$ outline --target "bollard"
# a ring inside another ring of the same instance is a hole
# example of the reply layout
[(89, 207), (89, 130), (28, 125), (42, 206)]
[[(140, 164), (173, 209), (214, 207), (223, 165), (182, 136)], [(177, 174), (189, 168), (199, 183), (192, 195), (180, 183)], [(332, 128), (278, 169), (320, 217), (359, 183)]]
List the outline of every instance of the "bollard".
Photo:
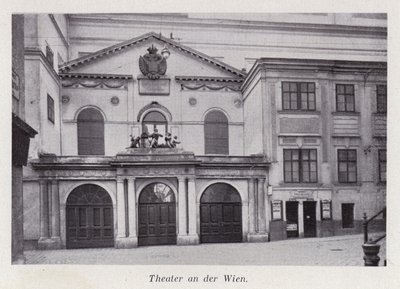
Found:
[(363, 256), (364, 262), (364, 266), (378, 266), (380, 259), (380, 257), (378, 256), (380, 248), (380, 245), (375, 243), (369, 242), (366, 243), (362, 245), (362, 246), (364, 253), (364, 258)]

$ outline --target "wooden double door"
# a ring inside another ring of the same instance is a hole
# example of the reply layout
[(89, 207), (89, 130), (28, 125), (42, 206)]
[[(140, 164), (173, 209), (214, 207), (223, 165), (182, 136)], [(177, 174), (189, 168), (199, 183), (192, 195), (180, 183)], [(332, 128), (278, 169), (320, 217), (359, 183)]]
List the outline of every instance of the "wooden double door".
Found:
[(138, 213), (138, 244), (139, 246), (176, 244), (177, 240), (176, 225), (176, 205), (174, 193), (170, 187), (162, 183), (154, 183), (145, 187), (141, 193), (139, 198)]
[(242, 242), (242, 206), (240, 196), (236, 189), (227, 184), (220, 183), (209, 186), (202, 195), (200, 209), (200, 239), (201, 243), (217, 243)]
[(114, 246), (114, 239), (113, 208), (111, 199), (107, 192), (101, 187), (94, 185), (82, 185), (71, 192), (67, 200), (66, 211), (66, 230), (67, 236), (66, 245), (68, 249), (77, 248), (85, 248), (110, 247)]

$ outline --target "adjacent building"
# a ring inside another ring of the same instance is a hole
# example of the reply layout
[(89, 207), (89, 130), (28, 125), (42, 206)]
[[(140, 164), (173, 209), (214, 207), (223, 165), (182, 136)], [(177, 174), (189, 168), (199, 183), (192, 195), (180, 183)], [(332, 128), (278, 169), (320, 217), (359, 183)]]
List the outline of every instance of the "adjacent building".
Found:
[[(363, 213), (370, 216), (385, 206), (386, 185), (386, 36), (386, 17), (381, 14), (270, 14), (239, 15), (135, 14), (104, 15), (100, 14), (56, 15), (25, 15), (25, 64), (26, 118), (38, 133), (30, 149), (28, 166), (24, 171), (24, 231), (26, 248), (76, 248), (113, 246), (119, 248), (153, 245), (240, 242), (264, 242), (289, 238), (340, 235), (360, 232)], [(384, 229), (385, 220), (375, 222), (377, 229)]]
[(33, 138), (37, 132), (25, 122), (25, 101), (24, 48), (24, 15), (13, 15), (12, 18), (12, 108), (12, 175), (12, 232), (11, 239), (12, 263), (24, 263), (23, 251), (24, 247), (23, 222), (23, 166), (27, 165), (30, 138)]

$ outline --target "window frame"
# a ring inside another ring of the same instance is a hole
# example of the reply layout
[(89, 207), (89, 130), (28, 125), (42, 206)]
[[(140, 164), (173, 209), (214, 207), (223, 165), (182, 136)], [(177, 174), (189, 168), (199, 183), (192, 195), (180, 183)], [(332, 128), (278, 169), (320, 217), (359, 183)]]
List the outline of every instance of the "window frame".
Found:
[[(285, 111), (316, 111), (316, 83), (314, 82), (298, 82), (286, 81), (282, 81), (281, 84), (281, 88), (282, 110)], [(305, 110), (302, 106), (302, 93), (306, 93), (307, 97), (307, 107)], [(296, 92), (296, 108), (292, 108), (291, 94)], [(285, 93), (289, 93), (289, 108), (285, 108), (285, 96), (284, 98)], [(310, 102), (310, 94), (314, 94), (314, 100)], [(306, 85), (307, 87), (306, 91), (302, 91), (302, 85)], [(284, 89), (285, 84), (287, 84), (290, 90), (286, 91)], [(296, 89), (292, 91), (291, 87), (292, 85), (296, 85)], [(310, 108), (310, 103), (314, 103), (314, 108)], [(308, 86), (313, 85), (313, 90), (310, 90)]]
[[(354, 224), (354, 220), (355, 214), (354, 209), (355, 211), (355, 204), (353, 203), (342, 203), (341, 206), (341, 214), (342, 228), (345, 229), (351, 229), (355, 227)], [(351, 222), (346, 222), (345, 224), (344, 219), (344, 212), (343, 208), (346, 206), (351, 206)], [(348, 223), (348, 226), (347, 224)], [(346, 227), (345, 225), (346, 224)]]
[[(295, 149), (283, 149), (283, 179), (284, 183), (318, 183), (318, 150), (313, 148), (309, 148), (303, 149), (297, 148)], [(293, 160), (293, 152), (297, 152), (298, 154), (297, 164), (298, 162), (298, 181), (293, 181), (293, 163), (297, 160)], [(291, 180), (287, 180), (286, 175), (286, 163), (290, 163), (291, 171), (290, 169), (291, 176)], [(305, 173), (303, 169), (305, 163), (308, 163), (308, 181), (304, 180)], [(315, 180), (312, 180), (311, 173), (313, 172), (311, 169), (311, 163), (315, 163)], [(285, 159), (285, 153), (290, 152), (291, 157), (290, 161)], [(315, 152), (315, 160), (311, 158), (311, 151)], [(302, 159), (306, 152), (308, 153), (308, 159)]]
[[(337, 152), (337, 164), (338, 182), (341, 183), (357, 183), (358, 179), (358, 175), (357, 154), (357, 149), (338, 149)], [(355, 163), (355, 180), (353, 181), (349, 181), (349, 163)], [(340, 164), (345, 162), (346, 166), (346, 180), (341, 180), (341, 175)], [(346, 152), (346, 161), (340, 160), (340, 156), (339, 156), (341, 152)], [(348, 157), (349, 152), (354, 152), (355, 154), (355, 160), (349, 160), (349, 155)]]
[[(204, 155), (229, 155), (230, 149), (230, 138), (229, 131), (230, 129), (229, 120), (226, 114), (220, 110), (216, 109), (212, 109), (205, 114), (204, 121), (204, 127), (203, 125), (204, 133)], [(217, 121), (212, 119), (212, 114), (220, 115), (221, 118)], [(221, 135), (222, 133), (223, 137), (215, 137), (216, 133), (215, 132), (215, 128)], [(212, 136), (214, 137), (209, 137), (210, 128), (213, 133)], [(216, 147), (216, 142), (220, 144)]]
[[(387, 113), (387, 85), (383, 84), (379, 84), (381, 85), (376, 85), (376, 112), (379, 113)], [(384, 87), (385, 94), (379, 93), (380, 89), (378, 88), (383, 87)], [(382, 102), (383, 98), (384, 100), (382, 104)]]
[(47, 112), (48, 120), (54, 124), (55, 124), (55, 110), (54, 99), (49, 95), (51, 94), (47, 94)]
[[(384, 184), (386, 184), (387, 180), (386, 177), (387, 179), (386, 173), (387, 175), (387, 150), (385, 149), (379, 149), (378, 152), (378, 167), (379, 183)], [(382, 169), (384, 163), (385, 170), (384, 172), (385, 174), (385, 178), (383, 181), (382, 176)], [(384, 161), (381, 157), (381, 154), (384, 154)]]
[[(355, 85), (353, 84), (336, 84), (336, 112), (356, 112), (356, 108), (355, 105), (356, 104), (355, 99)], [(339, 105), (338, 99), (341, 94), (344, 98), (344, 110), (339, 110)], [(353, 93), (346, 93), (346, 87), (350, 87), (351, 85)], [(339, 93), (339, 87), (342, 86), (343, 86), (343, 93)], [(352, 104), (353, 108), (352, 110), (348, 109), (348, 105)], [(347, 101), (349, 97), (352, 97), (352, 101), (351, 103)]]
[[(77, 117), (77, 149), (78, 155), (82, 155), (101, 156), (105, 155), (105, 117), (102, 112), (98, 109), (93, 107), (86, 107), (80, 111)], [(93, 132), (98, 132), (99, 134), (95, 136), (91, 135), (87, 133), (88, 131)], [(85, 145), (89, 142), (87, 141), (91, 142), (89, 150)]]

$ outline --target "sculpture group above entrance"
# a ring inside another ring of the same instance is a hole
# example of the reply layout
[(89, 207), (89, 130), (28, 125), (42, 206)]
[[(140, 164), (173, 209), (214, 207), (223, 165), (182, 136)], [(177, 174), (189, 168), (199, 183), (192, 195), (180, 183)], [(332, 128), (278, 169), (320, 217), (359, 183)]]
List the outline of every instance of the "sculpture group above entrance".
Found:
[(145, 130), (141, 135), (142, 136), (134, 136), (130, 135), (131, 139), (131, 143), (129, 148), (176, 148), (176, 145), (180, 143), (177, 136), (172, 137), (171, 133), (168, 132), (165, 137), (165, 144), (159, 144), (158, 140), (159, 140), (160, 137), (163, 137), (163, 135), (159, 133), (157, 129), (155, 129), (153, 133), (149, 135)]
[(165, 75), (167, 68), (166, 56), (164, 58), (161, 54), (157, 53), (158, 49), (153, 45), (150, 45), (152, 46), (147, 49), (148, 53), (143, 56), (140, 56), (139, 61), (139, 67), (141, 72), (150, 79), (152, 80), (159, 79), (161, 75)]

